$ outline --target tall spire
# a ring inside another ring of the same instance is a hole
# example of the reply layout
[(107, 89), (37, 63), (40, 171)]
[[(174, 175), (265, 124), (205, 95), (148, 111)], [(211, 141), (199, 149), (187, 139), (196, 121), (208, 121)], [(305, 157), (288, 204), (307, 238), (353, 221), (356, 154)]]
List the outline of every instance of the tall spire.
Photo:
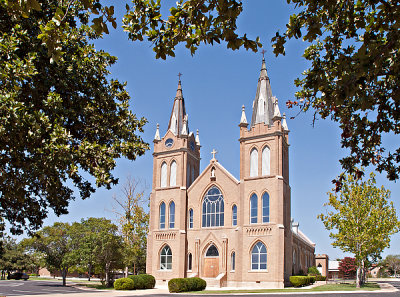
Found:
[[(178, 137), (182, 135), (182, 133), (184, 126), (184, 120), (186, 117), (185, 105), (184, 100), (182, 93), (182, 89), (180, 77), (180, 73), (177, 91), (174, 100), (172, 111), (169, 122), (168, 129), (172, 131), (174, 134), (178, 136)], [(186, 121), (186, 129), (188, 132), (188, 124)]]
[(258, 80), (257, 91), (255, 99), (253, 103), (253, 112), (252, 116), (251, 125), (252, 126), (259, 123), (264, 123), (268, 125), (272, 125), (273, 121), (272, 120), (274, 116), (274, 112), (275, 110), (274, 105), (274, 101), (270, 84), (270, 81), (267, 73), (266, 64), (263, 56), (262, 65), (262, 69), (261, 67), (260, 75)]

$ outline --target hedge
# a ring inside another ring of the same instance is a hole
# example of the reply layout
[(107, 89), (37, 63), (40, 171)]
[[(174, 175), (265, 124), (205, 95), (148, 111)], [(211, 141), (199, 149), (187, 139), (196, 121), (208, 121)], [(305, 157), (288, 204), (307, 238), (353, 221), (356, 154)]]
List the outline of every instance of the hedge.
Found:
[(192, 278), (177, 278), (171, 279), (168, 283), (169, 292), (171, 293), (175, 293), (193, 291), (200, 291), (205, 289), (206, 287), (206, 281), (200, 278), (194, 277)]
[(134, 281), (130, 278), (121, 278), (116, 280), (115, 279), (114, 285), (114, 289), (117, 290), (133, 290), (134, 288)]
[(316, 281), (326, 281), (326, 276), (318, 275), (316, 277)]
[(315, 282), (316, 278), (317, 277), (311, 276), (291, 276), (289, 280), (290, 280), (291, 284), (295, 287), (305, 286), (311, 284)]
[(154, 277), (152, 275), (146, 274), (141, 274), (137, 275), (131, 275), (128, 277), (134, 281), (134, 289), (150, 289), (154, 288), (156, 282)]

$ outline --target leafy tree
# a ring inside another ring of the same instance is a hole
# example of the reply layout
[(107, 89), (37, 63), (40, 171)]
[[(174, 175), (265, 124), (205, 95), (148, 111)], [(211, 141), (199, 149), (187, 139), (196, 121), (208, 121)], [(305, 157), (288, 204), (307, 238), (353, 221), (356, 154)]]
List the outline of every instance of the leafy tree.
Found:
[(25, 254), (23, 247), (17, 243), (15, 239), (8, 236), (2, 239), (2, 244), (4, 248), (4, 253), (1, 255), (0, 260), (1, 279), (5, 279), (5, 275), (13, 271), (17, 270), (21, 271), (29, 267), (29, 263), (30, 261), (29, 256)]
[(342, 274), (345, 279), (347, 278), (347, 279), (351, 278), (352, 279), (355, 277), (357, 269), (357, 266), (355, 258), (349, 257), (344, 257), (339, 263), (339, 270)]
[(346, 179), (341, 190), (337, 193), (334, 188), (329, 194), (329, 202), (324, 204), (334, 209), (318, 216), (322, 221), (327, 229), (331, 231), (330, 236), (333, 240), (333, 246), (338, 247), (345, 252), (350, 252), (354, 254), (357, 265), (357, 287), (360, 287), (363, 277), (364, 267), (367, 262), (376, 260), (384, 249), (390, 245), (390, 236), (399, 231), (400, 223), (397, 218), (395, 209), (392, 202), (389, 202), (390, 192), (383, 187), (380, 188), (376, 187), (375, 175), (371, 172), (370, 177), (366, 182), (355, 178), (349, 174)]
[(144, 197), (144, 190), (138, 191), (138, 187), (141, 182), (128, 178), (126, 183), (122, 188), (122, 192), (124, 197), (121, 201), (114, 196), (114, 199), (122, 211), (118, 210), (115, 210), (119, 218), (119, 226), (124, 239), (125, 246), (124, 253), (124, 257), (127, 268), (131, 268), (134, 274), (141, 273), (145, 273), (146, 267), (147, 236), (149, 229), (149, 215), (145, 208), (149, 203), (149, 199)]
[(316, 266), (312, 266), (308, 268), (308, 274), (311, 275), (321, 275), (320, 271), (318, 270)]
[(397, 274), (400, 270), (400, 255), (388, 255), (383, 262), (384, 266), (386, 267), (392, 272), (395, 277), (397, 277), (398, 274)]
[[(400, 146), (390, 152), (383, 141), (385, 135), (398, 135), (400, 131), (400, 78), (398, 74), (400, 70), (400, 31), (398, 27), (400, 16), (400, 2), (381, 0), (318, 1), (310, 0), (288, 0), (287, 2), (295, 5), (299, 12), (291, 16), (284, 34), (277, 32), (272, 41), (275, 55), (285, 54), (285, 45), (288, 40), (301, 38), (305, 41), (311, 43), (304, 52), (304, 58), (311, 62), (311, 67), (303, 72), (303, 76), (295, 80), (295, 85), (301, 88), (296, 94), (296, 100), (287, 102), (288, 107), (299, 106), (304, 112), (312, 107), (321, 118), (330, 118), (339, 124), (342, 130), (341, 139), (342, 147), (350, 149), (350, 154), (340, 160), (342, 167), (347, 171), (359, 177), (363, 173), (354, 166), (375, 165), (378, 172), (386, 172), (388, 179), (394, 180), (399, 178), (400, 168)], [(335, 180), (339, 190), (343, 179)]]

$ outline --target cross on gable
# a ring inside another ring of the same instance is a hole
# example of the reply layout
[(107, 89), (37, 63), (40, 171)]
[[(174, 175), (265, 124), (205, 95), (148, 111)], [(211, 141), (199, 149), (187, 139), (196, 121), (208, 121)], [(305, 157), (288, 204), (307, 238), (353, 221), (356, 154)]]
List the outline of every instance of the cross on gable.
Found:
[(215, 154), (216, 156), (217, 150), (216, 152), (214, 148), (213, 151), (210, 153), (213, 155), (213, 159), (215, 159)]

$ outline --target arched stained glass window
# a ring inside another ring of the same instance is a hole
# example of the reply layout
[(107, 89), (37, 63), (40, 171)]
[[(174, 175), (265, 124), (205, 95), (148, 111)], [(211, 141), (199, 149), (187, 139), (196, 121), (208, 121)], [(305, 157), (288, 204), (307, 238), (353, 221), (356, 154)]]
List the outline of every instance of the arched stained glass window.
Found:
[(266, 270), (267, 268), (267, 250), (265, 246), (262, 242), (258, 241), (255, 245), (252, 250), (251, 259), (251, 266), (252, 270)]
[(170, 186), (176, 186), (176, 176), (177, 164), (174, 160), (171, 164), (170, 171)]
[(265, 223), (269, 222), (270, 220), (270, 208), (269, 204), (270, 204), (269, 194), (266, 192), (265, 192), (262, 197), (262, 222)]
[(250, 199), (250, 223), (257, 223), (258, 205), (258, 198), (256, 194), (253, 194)]
[(250, 157), (250, 177), (253, 177), (258, 176), (258, 152), (255, 148), (251, 150)]
[(235, 271), (235, 252), (232, 252), (231, 257), (231, 271)]
[(190, 209), (189, 212), (189, 228), (192, 229), (193, 227), (193, 209)]
[(170, 203), (169, 210), (169, 228), (171, 229), (175, 227), (175, 204), (173, 201)]
[(233, 205), (232, 210), (232, 225), (235, 226), (237, 225), (237, 206), (235, 205)]
[(166, 187), (167, 185), (167, 166), (166, 162), (163, 162), (161, 168), (161, 187)]
[(165, 204), (166, 203), (162, 202), (159, 208), (159, 215), (160, 213), (159, 218), (160, 223), (159, 225), (160, 229), (165, 229)]
[(219, 255), (218, 249), (216, 248), (214, 244), (212, 244), (208, 249), (206, 253), (206, 257), (218, 257)]
[(162, 250), (160, 256), (160, 270), (171, 270), (172, 268), (172, 252), (169, 246), (167, 244)]
[(269, 147), (265, 146), (262, 152), (262, 175), (270, 175), (270, 151)]
[(213, 186), (210, 189), (204, 197), (203, 201), (202, 218), (202, 227), (209, 227), (224, 226), (224, 202), (223, 195), (217, 187)]

